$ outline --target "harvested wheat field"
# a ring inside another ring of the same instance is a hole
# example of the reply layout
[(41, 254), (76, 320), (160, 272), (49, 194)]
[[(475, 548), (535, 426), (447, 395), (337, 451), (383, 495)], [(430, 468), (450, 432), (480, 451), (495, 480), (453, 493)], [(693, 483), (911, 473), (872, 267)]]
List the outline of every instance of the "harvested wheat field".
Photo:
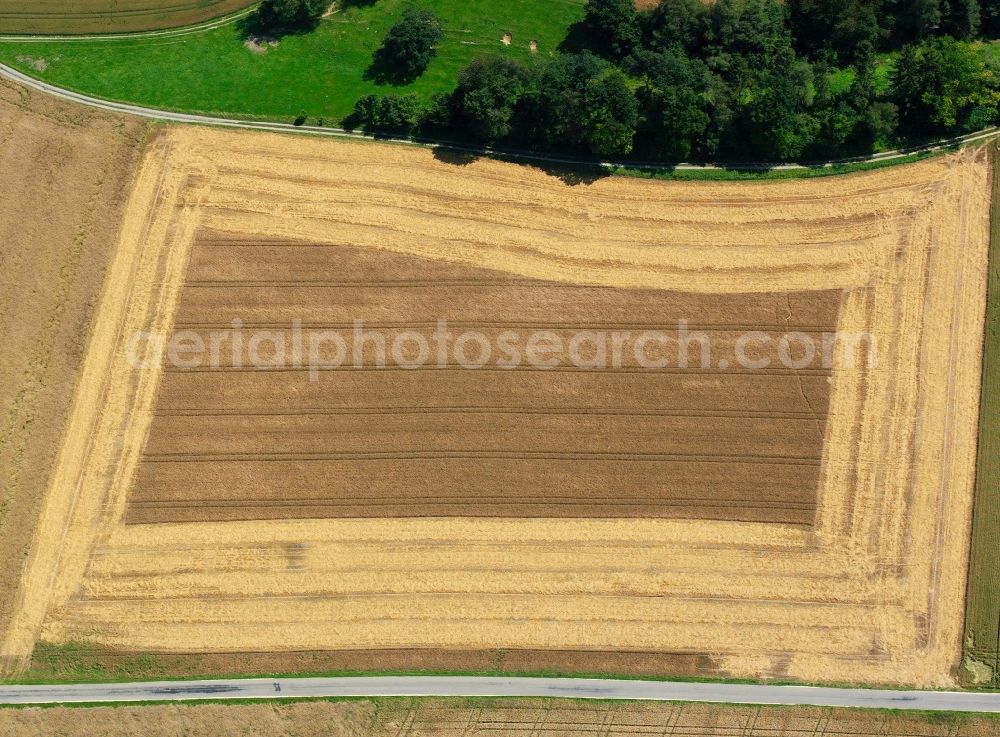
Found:
[[(501, 650), (541, 669), (567, 663), (602, 663), (602, 652), (626, 653), (625, 661), (709, 663), (713, 674), (926, 685), (952, 685), (959, 656), (974, 462), (985, 289), (990, 161), (981, 148), (872, 173), (821, 180), (772, 183), (655, 183), (609, 178), (574, 187), (540, 170), (485, 160), (455, 166), (422, 149), (179, 128), (165, 131), (147, 153), (130, 201), (112, 279), (130, 287), (105, 294), (102, 324), (89, 343), (85, 378), (29, 570), (30, 592), (3, 648), (10, 664), (23, 667), (38, 640), (50, 651), (66, 644), (239, 663), (243, 654), (321, 653), (364, 660), (369, 671), (428, 652), (428, 667), (457, 667)], [(714, 336), (707, 366), (639, 370), (626, 360), (605, 370), (574, 370), (558, 352), (553, 366), (403, 368), (411, 354), (382, 369), (364, 346), (355, 365), (246, 367), (242, 347), (217, 365), (164, 358), (136, 334), (200, 336), (238, 321), (242, 331), (347, 330), (355, 318), (387, 330), (427, 331), (440, 318), (485, 332), (667, 327), (680, 318)], [(821, 334), (833, 328), (868, 340), (835, 342), (828, 367), (805, 360), (792, 369), (721, 366), (738, 332)]]
[(661, 737), (962, 737), (989, 737), (1000, 734), (1000, 720), (993, 715), (913, 714), (831, 708), (718, 705), (708, 704), (567, 701), (534, 699), (360, 699), (342, 702), (305, 702), (278, 704), (236, 704), (97, 707), (88, 710), (89, 720), (79, 720), (77, 708), (0, 709), (0, 730), (11, 737), (32, 737), (57, 734), (64, 737), (212, 737), (245, 734), (263, 737), (466, 737), (470, 735), (505, 735), (521, 737), (636, 737), (654, 735)]
[(66, 419), (86, 347), (94, 309), (117, 239), (117, 229), (145, 137), (145, 126), (139, 122), (67, 105), (0, 80), (0, 170), (4, 173), (0, 193), (0, 427), (0, 592), (0, 632), (4, 631), (19, 601), (19, 584), (46, 489), (57, 458)]

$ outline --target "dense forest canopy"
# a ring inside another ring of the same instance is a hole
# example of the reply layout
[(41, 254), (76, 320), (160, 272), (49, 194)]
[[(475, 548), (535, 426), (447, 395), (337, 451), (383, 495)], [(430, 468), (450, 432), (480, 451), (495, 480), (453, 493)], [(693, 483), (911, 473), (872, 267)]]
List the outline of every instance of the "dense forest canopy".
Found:
[(491, 55), (473, 61), (460, 75), (456, 88), (423, 110), (407, 94), (364, 98), (356, 109), (355, 122), (369, 129), (459, 138), (482, 144), (598, 156), (662, 161), (821, 160), (868, 153), (935, 138), (972, 132), (996, 123), (1000, 101), (1000, 70), (982, 39), (1000, 36), (1000, 0), (897, 0), (663, 0), (650, 10), (638, 11), (632, 0), (587, 0), (585, 20), (571, 29), (558, 54), (526, 63)]

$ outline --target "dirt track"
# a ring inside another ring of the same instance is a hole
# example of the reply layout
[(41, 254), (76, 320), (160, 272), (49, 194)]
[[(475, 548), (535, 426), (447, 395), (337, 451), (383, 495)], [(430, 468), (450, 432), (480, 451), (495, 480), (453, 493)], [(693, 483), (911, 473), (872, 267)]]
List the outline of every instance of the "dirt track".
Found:
[[(668, 519), (324, 519), (123, 525), (141, 451), (159, 409), (185, 410), (176, 381), (204, 382), (206, 374), (134, 372), (108, 343), (95, 342), (90, 352), (114, 379), (100, 415), (89, 409), (95, 443), (87, 455), (70, 456), (63, 473), (83, 480), (72, 516), (49, 515), (47, 525), (71, 522), (50, 596), (42, 597), (51, 569), (38, 565), (28, 574), (40, 596), (25, 611), (7, 652), (24, 654), (34, 632), (53, 643), (81, 640), (125, 650), (356, 650), (375, 647), (483, 650), (517, 647), (541, 650), (612, 649), (708, 654), (722, 673), (935, 685), (951, 683), (960, 648), (983, 311), (989, 164), (975, 149), (912, 166), (816, 182), (753, 184), (662, 184), (612, 179), (575, 189), (539, 171), (484, 160), (458, 169), (421, 151), (187, 129), (171, 131), (147, 159), (132, 203), (126, 252), (138, 258), (124, 330), (172, 329), (198, 228), (242, 238), (346, 245), (566, 284), (724, 294), (845, 290), (837, 325), (878, 338), (878, 365), (850, 364), (847, 347), (835, 354), (815, 529), (763, 523)], [(219, 403), (232, 402), (245, 383), (214, 396)], [(310, 400), (327, 390), (318, 381)]]

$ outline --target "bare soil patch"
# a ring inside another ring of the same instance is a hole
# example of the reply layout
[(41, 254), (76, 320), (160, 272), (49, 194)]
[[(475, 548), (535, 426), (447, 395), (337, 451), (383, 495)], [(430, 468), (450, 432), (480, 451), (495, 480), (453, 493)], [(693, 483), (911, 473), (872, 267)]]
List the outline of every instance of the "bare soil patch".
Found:
[(49, 65), (48, 61), (42, 57), (34, 57), (26, 55), (18, 55), (17, 60), (20, 63), (29, 65), (33, 69), (38, 72), (44, 72), (48, 69)]
[(247, 49), (256, 54), (266, 54), (270, 49), (278, 47), (280, 41), (276, 38), (264, 36), (249, 36), (244, 40), (244, 45)]

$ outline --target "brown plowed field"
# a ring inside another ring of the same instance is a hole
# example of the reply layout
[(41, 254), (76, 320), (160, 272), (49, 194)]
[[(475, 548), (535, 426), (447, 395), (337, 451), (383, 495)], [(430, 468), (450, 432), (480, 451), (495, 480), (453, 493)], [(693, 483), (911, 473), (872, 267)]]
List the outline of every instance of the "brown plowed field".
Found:
[[(857, 176), (770, 183), (668, 183), (606, 178), (576, 188), (543, 171), (484, 159), (456, 167), (420, 149), (175, 127), (157, 138), (138, 175), (95, 337), (90, 342), (81, 391), (26, 576), (28, 596), (1, 652), (24, 665), (39, 638), (51, 654), (77, 647), (194, 658), (280, 653), (361, 657), (373, 671), (417, 654), (416, 670), (457, 652), (479, 663), (497, 653), (523, 653), (527, 669), (593, 669), (594, 657), (565, 661), (561, 653), (621, 652), (621, 667), (703, 670), (735, 676), (944, 686), (953, 684), (962, 642), (962, 613), (975, 454), (988, 230), (990, 161), (980, 148)], [(628, 363), (599, 371), (562, 363), (552, 369), (376, 368), (331, 368), (316, 371), (198, 367), (153, 360), (141, 371), (127, 357), (137, 333), (204, 335), (241, 319), (245, 330), (341, 330), (357, 318), (390, 331), (432, 329), (439, 318), (495, 336), (505, 328), (671, 328), (679, 316), (715, 336), (709, 369), (646, 371)], [(833, 323), (841, 333), (869, 334), (874, 350), (839, 342), (830, 365), (753, 370), (719, 365), (742, 330), (821, 332)]]
[[(678, 368), (678, 346), (660, 351), (673, 368), (643, 369), (633, 350), (623, 351), (617, 366), (577, 367), (565, 351), (555, 356), (553, 369), (524, 366), (463, 369), (452, 357), (417, 370), (378, 364), (375, 343), (369, 340), (359, 361), (308, 380), (305, 369), (256, 370), (244, 337), (236, 368), (231, 346), (220, 350), (219, 366), (175, 369), (168, 359), (155, 415), (131, 495), (128, 523), (323, 517), (665, 517), (812, 524), (815, 513), (830, 377), (819, 353), (800, 371), (780, 367), (777, 354), (779, 331), (809, 331), (814, 340), (836, 328), (840, 291), (719, 295), (589, 286), (515, 277), (507, 273), (346, 246), (273, 243), (259, 246), (206, 236), (195, 242), (177, 314), (177, 329), (195, 328), (208, 346), (212, 333), (240, 319), (248, 332), (261, 326), (286, 347), (293, 343), (292, 320), (302, 323), (302, 346), (321, 328), (349, 333), (355, 319), (387, 341), (414, 329), (431, 343), (432, 327), (445, 319), (453, 332), (474, 328), (494, 345), (502, 331), (555, 331), (568, 341), (576, 330), (637, 334), (655, 328), (676, 337), (681, 322), (712, 340), (705, 369), (699, 343), (688, 345), (691, 368)], [(746, 331), (770, 331), (764, 355), (778, 367), (764, 377), (761, 370), (718, 368), (734, 355), (734, 341)], [(211, 374), (211, 379), (192, 383), (191, 374)]]
[(0, 12), (0, 33), (23, 34), (70, 34), (115, 33), (161, 29), (194, 24), (214, 18), (253, 4), (253, 0), (4, 0)]
[(229, 737), (234, 734), (267, 737), (551, 737), (992, 737), (1000, 734), (1000, 720), (995, 715), (933, 714), (819, 707), (755, 706), (724, 704), (576, 701), (549, 699), (505, 699), (386, 698), (312, 702), (95, 707), (88, 710), (88, 719), (80, 719), (80, 709), (65, 707), (0, 710), (0, 730), (10, 737), (35, 737), (42, 734), (75, 737)]
[[(559, 371), (527, 370), (516, 376), (509, 371), (485, 371), (491, 381), (482, 394), (470, 399), (456, 393), (468, 379), (458, 370), (421, 371), (385, 369), (393, 374), (390, 381), (377, 371), (321, 371), (314, 383), (293, 372), (240, 371), (167, 372), (163, 375), (157, 411), (162, 414), (183, 412), (189, 414), (209, 410), (221, 413), (244, 413), (250, 408), (282, 407), (287, 411), (302, 413), (318, 410), (355, 410), (384, 402), (387, 406), (405, 407), (418, 396), (422, 410), (473, 407), (495, 410), (506, 408), (546, 409), (554, 398), (596, 411), (670, 412), (708, 415), (711, 409), (732, 414), (765, 414), (778, 405), (790, 412), (809, 416), (828, 402), (830, 384), (823, 375), (803, 375), (802, 390), (780, 373), (712, 374), (666, 373), (653, 377), (631, 372), (597, 373), (580, 372), (570, 384)], [(422, 397), (420, 390), (431, 379), (439, 390)]]

